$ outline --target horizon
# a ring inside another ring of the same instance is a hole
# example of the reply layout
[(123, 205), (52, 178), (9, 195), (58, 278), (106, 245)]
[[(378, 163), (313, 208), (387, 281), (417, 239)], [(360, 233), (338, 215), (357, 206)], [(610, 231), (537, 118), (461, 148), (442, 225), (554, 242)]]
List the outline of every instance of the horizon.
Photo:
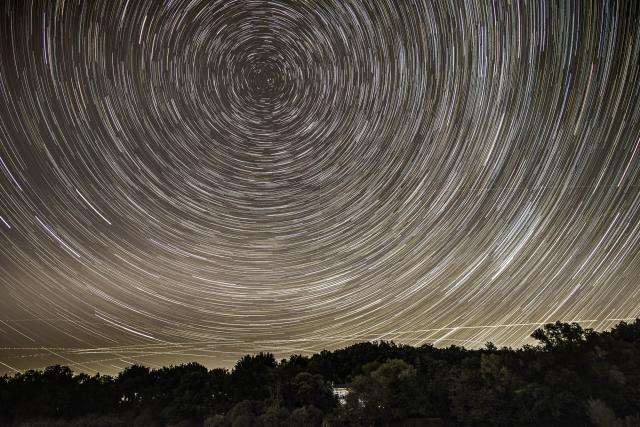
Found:
[[(58, 365), (71, 368), (74, 374), (86, 373), (91, 375), (96, 374), (115, 376), (132, 365), (144, 366), (154, 369), (168, 368), (190, 363), (197, 363), (210, 370), (221, 368), (231, 371), (238, 361), (243, 357), (247, 355), (253, 356), (261, 353), (272, 354), (278, 363), (283, 360), (287, 360), (294, 355), (311, 356), (326, 351), (333, 352), (343, 350), (357, 344), (366, 343), (374, 344), (384, 342), (400, 346), (408, 346), (416, 348), (427, 345), (437, 348), (444, 349), (454, 346), (471, 351), (484, 349), (489, 342), (499, 349), (517, 350), (522, 349), (525, 345), (538, 344), (530, 333), (520, 346), (503, 345), (489, 341), (482, 343), (476, 342), (471, 345), (452, 341), (463, 341), (442, 339), (434, 341), (444, 342), (449, 341), (446, 345), (435, 342), (421, 342), (415, 345), (383, 339), (365, 340), (350, 340), (330, 348), (319, 348), (315, 350), (285, 351), (271, 350), (267, 347), (250, 351), (233, 353), (235, 358), (229, 357), (225, 359), (223, 364), (217, 364), (210, 362), (211, 356), (195, 355), (190, 359), (186, 356), (175, 363), (164, 364), (155, 362), (150, 364), (134, 362), (120, 366), (106, 364), (107, 369), (101, 371), (93, 369), (85, 370), (78, 369), (78, 367), (90, 366), (90, 362), (86, 364), (81, 362), (57, 363), (50, 365), (31, 367), (21, 370), (5, 365), (5, 371), (0, 370), (0, 375), (13, 375), (30, 370), (43, 370), (50, 366)], [(640, 319), (640, 318), (608, 319), (607, 322), (612, 322), (609, 327), (597, 328), (589, 328), (588, 325), (597, 322), (602, 325), (602, 321), (557, 321), (545, 323), (532, 323), (513, 326), (535, 326), (532, 332), (540, 327), (558, 322), (567, 323), (576, 323), (585, 329), (592, 329), (596, 332), (605, 332), (622, 322), (631, 323), (628, 321)], [(106, 352), (111, 353), (110, 349), (78, 349), (78, 351), (99, 352)], [(454, 327), (440, 328), (448, 331), (458, 329)], [(466, 328), (487, 328), (487, 325)], [(197, 347), (198, 343), (189, 343)]]
[[(292, 356), (312, 357), (317, 356), (324, 352), (335, 353), (347, 350), (361, 344), (370, 344), (378, 346), (386, 344), (397, 347), (409, 347), (417, 349), (427, 346), (444, 351), (454, 347), (470, 352), (481, 351), (489, 351), (494, 352), (523, 350), (528, 346), (533, 349), (544, 350), (544, 344), (530, 335), (527, 343), (519, 347), (501, 346), (491, 342), (486, 342), (482, 346), (466, 347), (464, 345), (452, 344), (445, 346), (438, 346), (428, 342), (417, 345), (403, 344), (385, 340), (357, 341), (350, 344), (332, 349), (322, 349), (318, 351), (303, 353), (287, 353), (279, 358), (277, 353), (265, 349), (242, 354), (231, 364), (227, 366), (209, 366), (196, 360), (188, 360), (173, 364), (151, 366), (135, 363), (125, 366), (116, 371), (107, 372), (93, 371), (82, 371), (73, 368), (80, 365), (56, 364), (43, 367), (30, 368), (26, 370), (0, 373), (0, 375), (14, 376), (31, 370), (43, 372), (47, 368), (54, 366), (59, 366), (70, 368), (74, 376), (82, 374), (108, 376), (115, 378), (132, 366), (140, 366), (148, 368), (152, 371), (164, 369), (170, 369), (195, 363), (206, 368), (210, 372), (217, 369), (224, 369), (232, 373), (239, 361), (247, 356), (254, 357), (260, 355), (272, 355), (277, 365), (290, 362)], [(588, 328), (577, 322), (563, 322), (559, 321), (542, 324), (538, 324), (543, 330), (545, 326), (554, 325), (558, 323), (571, 324), (579, 324), (585, 332), (590, 330), (597, 333), (609, 332), (617, 326), (622, 324), (633, 325), (633, 323), (623, 319), (617, 319), (618, 321), (613, 327), (599, 330)], [(640, 321), (640, 317), (630, 320)], [(495, 349), (489, 349), (489, 345), (493, 345)]]

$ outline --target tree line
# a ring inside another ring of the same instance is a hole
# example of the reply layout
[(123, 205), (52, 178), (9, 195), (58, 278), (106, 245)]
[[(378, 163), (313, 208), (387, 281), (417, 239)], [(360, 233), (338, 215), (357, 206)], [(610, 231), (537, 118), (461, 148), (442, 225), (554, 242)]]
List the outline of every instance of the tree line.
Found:
[[(337, 351), (324, 351), (310, 356), (294, 355), (278, 362), (270, 352), (243, 356), (232, 370), (207, 368), (196, 363), (153, 369), (137, 365), (128, 367), (116, 376), (75, 374), (68, 367), (56, 365), (41, 370), (31, 370), (0, 378), (0, 426), (83, 426), (104, 427), (127, 426), (380, 426), (576, 426), (623, 427), (640, 426), (640, 318), (631, 323), (621, 322), (609, 331), (597, 332), (574, 323), (549, 324), (531, 334), (539, 343), (516, 349), (498, 348), (489, 342), (483, 349), (470, 350), (457, 346), (439, 348), (429, 345), (414, 347), (385, 342), (363, 342)], [(349, 389), (345, 399), (341, 402), (333, 392), (338, 385)]]

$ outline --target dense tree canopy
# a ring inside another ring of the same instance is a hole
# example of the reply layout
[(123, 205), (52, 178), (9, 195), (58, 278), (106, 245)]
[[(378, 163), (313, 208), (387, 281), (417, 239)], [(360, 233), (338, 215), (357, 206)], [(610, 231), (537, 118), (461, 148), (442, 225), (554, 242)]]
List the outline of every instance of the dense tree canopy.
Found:
[[(42, 371), (32, 370), (0, 378), (0, 425), (29, 426), (71, 425), (82, 426), (322, 426), (396, 425), (445, 426), (550, 426), (585, 425), (622, 427), (640, 425), (640, 319), (632, 323), (621, 323), (610, 331), (596, 332), (576, 324), (557, 323), (547, 325), (531, 334), (540, 344), (519, 349), (499, 348), (489, 342), (483, 350), (469, 350), (454, 346), (447, 348), (399, 346), (389, 342), (361, 343), (334, 352), (324, 351), (310, 357), (295, 355), (278, 363), (270, 353), (243, 356), (231, 371), (219, 368), (210, 370), (196, 363), (154, 369), (133, 365), (116, 376), (75, 374), (66, 366), (52, 366)], [(333, 391), (338, 384), (350, 389), (344, 404), (340, 404)]]

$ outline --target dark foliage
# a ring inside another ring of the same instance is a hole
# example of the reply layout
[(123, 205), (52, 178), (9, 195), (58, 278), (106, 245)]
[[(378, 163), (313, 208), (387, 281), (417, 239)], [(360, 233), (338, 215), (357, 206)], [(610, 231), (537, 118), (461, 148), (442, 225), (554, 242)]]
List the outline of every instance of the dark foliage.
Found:
[[(153, 370), (142, 366), (131, 366), (114, 378), (102, 375), (75, 374), (67, 367), (53, 366), (41, 371), (32, 370), (0, 378), (0, 426), (130, 426), (326, 426), (395, 425), (436, 426), (575, 426), (586, 425), (624, 427), (640, 425), (640, 319), (631, 324), (621, 323), (610, 331), (596, 332), (578, 325), (556, 322), (536, 331), (531, 335), (541, 344), (518, 349), (498, 348), (490, 343), (482, 350), (468, 350), (455, 346), (440, 349), (427, 345), (416, 348), (386, 342), (362, 343), (337, 351), (324, 351), (309, 357), (295, 355), (278, 363), (270, 353), (248, 355), (239, 360), (232, 371), (206, 368), (194, 363)], [(345, 385), (350, 390), (342, 404), (334, 394), (336, 384)]]

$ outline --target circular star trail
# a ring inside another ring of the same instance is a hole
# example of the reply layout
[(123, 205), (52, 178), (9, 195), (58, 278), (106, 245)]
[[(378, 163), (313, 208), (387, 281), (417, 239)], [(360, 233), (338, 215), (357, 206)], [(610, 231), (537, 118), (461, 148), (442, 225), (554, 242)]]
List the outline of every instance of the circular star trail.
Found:
[(640, 15), (639, 2), (265, 1), (52, 1), (4, 1), (0, 9), (0, 366), (5, 372), (62, 363), (84, 371), (115, 371), (133, 362), (154, 365), (198, 360), (213, 366), (230, 364), (243, 353), (266, 350), (282, 355), (340, 347), (357, 341), (382, 339), (415, 345), (521, 345), (541, 322), (575, 320), (598, 329), (640, 314)]

